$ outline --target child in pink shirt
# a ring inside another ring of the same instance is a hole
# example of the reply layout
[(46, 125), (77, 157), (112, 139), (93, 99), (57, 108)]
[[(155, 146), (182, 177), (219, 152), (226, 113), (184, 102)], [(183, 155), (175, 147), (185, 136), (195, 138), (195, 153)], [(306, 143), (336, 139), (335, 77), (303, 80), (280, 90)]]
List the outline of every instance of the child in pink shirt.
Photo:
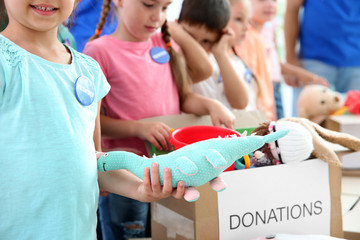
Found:
[[(111, 90), (103, 102), (101, 120), (103, 144), (107, 149), (124, 148), (142, 155), (146, 155), (144, 140), (149, 142), (159, 149), (171, 150), (171, 146), (168, 140), (170, 127), (160, 122), (143, 122), (139, 119), (156, 116), (177, 114), (181, 112), (192, 113), (199, 115), (210, 114), (214, 125), (223, 125), (232, 128), (234, 123), (234, 116), (229, 110), (216, 100), (206, 98), (192, 92), (190, 86), (189, 76), (195, 80), (204, 79), (211, 75), (211, 66), (204, 51), (178, 24), (174, 23), (168, 25), (165, 21), (167, 7), (173, 1), (169, 0), (146, 1), (132, 0), (113, 1), (118, 15), (118, 27), (111, 36), (106, 36), (93, 40), (86, 45), (84, 52), (98, 61), (111, 86)], [(110, 222), (111, 229), (103, 229), (104, 238), (124, 239), (144, 237), (149, 205), (115, 195), (109, 194), (108, 199), (101, 199), (100, 206), (100, 220)], [(104, 0), (102, 17), (96, 33), (95, 38), (99, 35), (100, 31), (110, 7), (110, 0)], [(177, 48), (174, 41), (179, 45), (186, 61), (173, 50)], [(162, 33), (156, 31), (161, 26)], [(170, 40), (170, 31), (174, 40)], [(105, 215), (107, 211), (111, 212), (109, 216)]]

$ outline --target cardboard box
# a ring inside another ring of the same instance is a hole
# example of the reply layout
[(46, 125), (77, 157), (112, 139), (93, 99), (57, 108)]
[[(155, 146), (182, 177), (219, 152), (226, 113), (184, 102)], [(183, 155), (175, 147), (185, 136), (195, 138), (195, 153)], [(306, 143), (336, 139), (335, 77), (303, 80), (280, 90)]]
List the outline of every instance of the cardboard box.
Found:
[(343, 224), (344, 236), (346, 239), (353, 240), (360, 239), (360, 187), (359, 189), (360, 183), (360, 177), (344, 176), (342, 184), (342, 202), (343, 220)]
[[(297, 234), (317, 234), (330, 235), (336, 237), (343, 237), (342, 225), (341, 194), (341, 169), (327, 164), (320, 160), (308, 160), (300, 163), (249, 169), (222, 173), (221, 175), (229, 186), (225, 191), (217, 193), (210, 188), (209, 183), (197, 188), (200, 192), (200, 198), (196, 201), (191, 203), (173, 198), (164, 199), (151, 204), (152, 228), (152, 239), (158, 239), (186, 240), (191, 239), (201, 240), (222, 239), (230, 240), (235, 239), (250, 239), (254, 237), (270, 234), (282, 233)], [(190, 125), (211, 125), (209, 117), (199, 117), (184, 115), (156, 118), (175, 128)], [(236, 128), (254, 127), (267, 119), (262, 112), (252, 112), (240, 111), (235, 113), (237, 118)]]
[(347, 133), (359, 138), (360, 138), (360, 116), (354, 115), (341, 115), (337, 116), (330, 116), (326, 119), (322, 125), (326, 128), (336, 131), (341, 132)]
[(344, 222), (344, 238), (350, 240), (356, 240), (360, 239), (360, 200), (359, 202), (360, 197), (360, 196), (359, 196), (352, 206), (352, 208), (346, 213), (345, 213), (343, 218)]
[[(151, 212), (152, 220), (152, 239), (198, 239), (224, 239), (228, 240), (235, 239), (252, 239), (256, 237), (279, 233), (298, 234), (317, 234), (343, 237), (340, 191), (341, 172), (339, 168), (327, 168), (327, 164), (319, 160), (311, 160), (306, 162), (300, 163), (302, 171), (313, 170), (311, 175), (296, 175), (279, 186), (276, 182), (298, 170), (294, 166), (286, 165), (266, 167), (255, 169), (239, 170), (231, 172), (226, 172), (221, 175), (225, 180), (232, 179), (238, 180), (238, 182), (231, 182), (227, 181), (228, 187), (225, 191), (218, 193), (214, 192), (207, 184), (199, 187), (200, 197), (196, 202), (190, 203), (183, 200), (177, 200), (172, 198), (161, 200), (152, 204)], [(322, 172), (328, 171), (328, 178), (320, 179), (317, 173), (320, 168)], [(303, 186), (304, 176), (307, 180), (314, 181), (312, 185)], [(222, 194), (226, 194), (226, 204), (220, 203), (224, 200), (219, 200)], [(269, 179), (274, 182), (272, 187), (268, 186)], [(246, 182), (255, 178), (259, 180)], [(294, 169), (289, 172), (289, 167)]]
[(359, 177), (360, 179), (360, 152), (346, 151), (338, 154), (339, 157), (340, 155), (340, 159), (342, 162), (342, 168), (343, 176), (352, 176)]

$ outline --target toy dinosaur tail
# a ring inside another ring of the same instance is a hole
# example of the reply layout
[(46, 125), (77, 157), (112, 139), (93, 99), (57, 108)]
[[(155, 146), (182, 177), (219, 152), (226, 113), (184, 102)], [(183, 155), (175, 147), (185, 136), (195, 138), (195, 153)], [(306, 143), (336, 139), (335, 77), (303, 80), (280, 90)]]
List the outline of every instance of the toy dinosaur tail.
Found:
[(283, 137), (288, 134), (289, 130), (279, 130), (281, 131), (277, 131), (273, 133), (263, 136), (263, 140), (266, 144), (267, 143), (273, 142)]

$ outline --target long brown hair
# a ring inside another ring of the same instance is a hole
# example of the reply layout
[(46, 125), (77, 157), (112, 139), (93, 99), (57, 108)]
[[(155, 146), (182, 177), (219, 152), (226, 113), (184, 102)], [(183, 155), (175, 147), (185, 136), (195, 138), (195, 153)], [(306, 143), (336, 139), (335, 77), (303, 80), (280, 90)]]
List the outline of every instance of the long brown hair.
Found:
[(162, 37), (165, 42), (167, 46), (167, 50), (170, 56), (170, 64), (173, 76), (175, 79), (181, 102), (185, 97), (190, 88), (190, 83), (185, 62), (181, 55), (176, 52), (172, 47), (171, 42), (171, 38), (170, 34), (168, 30), (168, 26), (167, 21), (165, 21), (161, 29)]

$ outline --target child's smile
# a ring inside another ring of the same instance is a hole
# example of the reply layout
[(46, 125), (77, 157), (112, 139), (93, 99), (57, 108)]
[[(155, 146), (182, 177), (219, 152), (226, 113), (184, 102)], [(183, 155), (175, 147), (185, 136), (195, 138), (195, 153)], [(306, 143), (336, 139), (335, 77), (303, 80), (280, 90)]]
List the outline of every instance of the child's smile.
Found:
[(59, 9), (51, 5), (46, 4), (42, 4), (40, 5), (31, 5), (31, 6), (34, 10), (34, 11), (40, 15), (47, 16), (49, 16), (55, 14), (55, 12)]

